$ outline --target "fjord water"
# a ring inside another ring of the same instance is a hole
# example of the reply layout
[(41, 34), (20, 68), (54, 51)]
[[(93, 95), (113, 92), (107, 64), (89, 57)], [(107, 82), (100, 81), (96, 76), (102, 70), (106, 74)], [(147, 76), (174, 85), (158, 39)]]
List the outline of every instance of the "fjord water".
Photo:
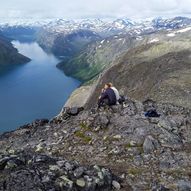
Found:
[(12, 41), (13, 45), (18, 49), (20, 53), (30, 58), (31, 58), (31, 62), (11, 68), (4, 69), (0, 74), (0, 133), (7, 131), (13, 130), (20, 126), (33, 121), (36, 119), (47, 118), (51, 118), (58, 114), (64, 104), (69, 96), (80, 84), (80, 82), (72, 78), (65, 76), (63, 72), (56, 68), (56, 64), (60, 61), (56, 57), (43, 51), (41, 47), (35, 42), (29, 43), (22, 43), (18, 41)]

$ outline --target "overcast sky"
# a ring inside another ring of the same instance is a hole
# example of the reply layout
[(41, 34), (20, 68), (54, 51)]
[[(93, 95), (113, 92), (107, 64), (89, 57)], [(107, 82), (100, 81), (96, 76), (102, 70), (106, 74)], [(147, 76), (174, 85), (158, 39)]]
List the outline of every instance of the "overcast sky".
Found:
[(166, 17), (180, 15), (191, 15), (191, 0), (1, 0), (0, 5), (0, 18), (54, 18), (65, 18), (69, 19), (76, 18), (85, 18), (96, 17), (100, 18), (107, 17), (126, 17), (134, 19), (153, 17), (160, 16)]

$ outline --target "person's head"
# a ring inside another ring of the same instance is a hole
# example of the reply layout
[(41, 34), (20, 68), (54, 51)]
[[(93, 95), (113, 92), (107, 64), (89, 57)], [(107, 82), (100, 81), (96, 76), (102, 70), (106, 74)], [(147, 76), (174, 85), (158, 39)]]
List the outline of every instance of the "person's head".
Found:
[(112, 87), (112, 83), (107, 83), (106, 85), (105, 83), (104, 89), (107, 89)]
[(113, 87), (113, 85), (110, 81), (110, 83), (108, 83), (110, 87)]

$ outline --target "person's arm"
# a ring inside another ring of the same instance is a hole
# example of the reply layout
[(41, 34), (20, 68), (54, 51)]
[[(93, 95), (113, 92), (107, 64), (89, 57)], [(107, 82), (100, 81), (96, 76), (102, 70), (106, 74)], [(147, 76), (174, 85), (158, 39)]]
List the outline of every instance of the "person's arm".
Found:
[(101, 91), (101, 93), (105, 93), (103, 92), (107, 91), (103, 88)]
[(106, 91), (102, 93), (100, 97), (100, 101), (105, 100), (103, 99), (107, 98), (107, 91)]
[(100, 100), (102, 95), (105, 91), (105, 90), (104, 87), (101, 91), (101, 96), (100, 94), (99, 98)]

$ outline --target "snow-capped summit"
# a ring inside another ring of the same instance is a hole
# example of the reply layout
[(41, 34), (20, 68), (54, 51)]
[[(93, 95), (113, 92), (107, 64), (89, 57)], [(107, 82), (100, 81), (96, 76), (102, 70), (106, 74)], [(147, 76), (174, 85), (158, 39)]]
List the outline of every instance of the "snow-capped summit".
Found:
[(122, 19), (118, 19), (113, 22), (113, 26), (115, 26), (117, 28), (123, 29), (127, 27), (132, 27), (133, 25), (133, 23), (129, 20)]
[(152, 22), (153, 27), (157, 28), (158, 29), (176, 29), (181, 28), (183, 27), (191, 24), (191, 19), (186, 17), (177, 17), (170, 19), (164, 19), (160, 17), (155, 19)]
[(109, 19), (111, 20), (105, 19), (88, 19), (70, 20), (66, 20), (61, 19), (57, 20), (53, 20), (43, 27), (45, 28), (55, 32), (62, 32), (60, 31), (67, 32), (77, 30), (90, 30), (97, 33), (101, 33), (108, 34), (106, 33), (113, 34), (118, 33), (130, 30), (134, 25), (134, 22), (128, 19)]
[(1, 28), (2, 26), (17, 27), (15, 26), (31, 27), (38, 27), (48, 24), (50, 21), (50, 19), (36, 19), (38, 20), (34, 19), (14, 19), (10, 20), (4, 19), (5, 20), (0, 20), (0, 24)]
[(45, 19), (41, 20), (31, 19), (23, 19), (7, 21), (0, 21), (0, 30), (4, 29), (17, 28), (33, 29), (37, 28), (43, 29), (46, 31), (52, 32), (57, 34), (60, 33), (68, 34), (74, 31), (83, 30), (88, 30), (96, 33), (103, 37), (107, 37), (112, 35), (121, 34), (129, 34), (133, 36), (144, 34), (151, 33), (161, 30), (171, 30), (184, 28), (191, 25), (191, 19), (186, 17), (178, 17), (166, 19), (159, 17), (154, 19), (149, 19), (137, 21), (133, 21), (127, 18), (109, 19), (99, 19), (95, 18), (91, 19), (78, 19), (70, 20), (61, 18), (55, 19)]

